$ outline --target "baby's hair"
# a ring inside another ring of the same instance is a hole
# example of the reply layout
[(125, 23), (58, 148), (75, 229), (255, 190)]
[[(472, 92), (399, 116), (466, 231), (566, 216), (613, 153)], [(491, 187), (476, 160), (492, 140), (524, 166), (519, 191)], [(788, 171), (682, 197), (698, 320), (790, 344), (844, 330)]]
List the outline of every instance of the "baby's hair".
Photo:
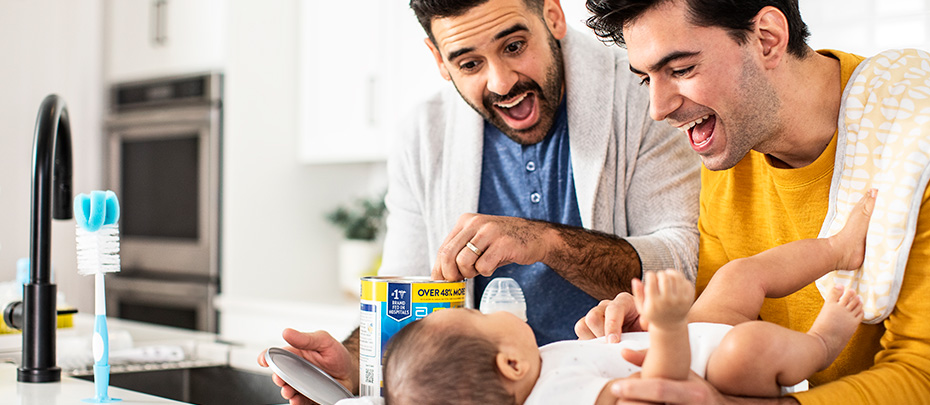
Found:
[(506, 390), (496, 363), (496, 357), (499, 351), (497, 345), (480, 334), (469, 331), (464, 327), (439, 328), (420, 319), (405, 326), (390, 339), (384, 358), (384, 384), (386, 405), (399, 405), (427, 403), (436, 405), (491, 404), (517, 404), (514, 396)]

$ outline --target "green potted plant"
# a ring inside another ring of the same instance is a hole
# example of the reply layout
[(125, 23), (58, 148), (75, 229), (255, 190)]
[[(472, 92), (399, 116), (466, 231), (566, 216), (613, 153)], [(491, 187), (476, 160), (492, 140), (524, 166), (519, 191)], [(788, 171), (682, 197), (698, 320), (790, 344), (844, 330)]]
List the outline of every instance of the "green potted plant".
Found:
[(380, 264), (381, 246), (377, 240), (383, 228), (386, 209), (384, 201), (384, 192), (376, 196), (355, 200), (353, 204), (340, 206), (326, 214), (326, 219), (343, 231), (343, 239), (339, 244), (338, 253), (339, 281), (342, 289), (351, 294), (359, 294), (359, 279), (366, 276), (375, 275)]
[(354, 240), (362, 240), (371, 241), (376, 239), (383, 225), (383, 217), (386, 211), (383, 194), (376, 197), (359, 199), (355, 201), (355, 205), (349, 206), (341, 206), (330, 212), (325, 216), (330, 222), (343, 230), (345, 239)]

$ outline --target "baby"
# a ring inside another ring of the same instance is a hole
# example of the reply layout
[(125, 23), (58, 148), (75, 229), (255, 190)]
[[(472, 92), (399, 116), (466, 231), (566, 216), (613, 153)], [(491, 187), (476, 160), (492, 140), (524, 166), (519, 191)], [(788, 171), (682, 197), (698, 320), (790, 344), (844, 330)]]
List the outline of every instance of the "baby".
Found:
[(725, 394), (751, 396), (779, 396), (782, 386), (792, 386), (830, 365), (844, 347), (862, 319), (862, 302), (852, 290), (833, 289), (827, 297), (818, 317), (807, 334), (757, 320), (764, 297), (781, 297), (808, 285), (831, 270), (860, 268), (865, 255), (865, 236), (877, 192), (873, 189), (859, 202), (842, 230), (830, 238), (798, 240), (746, 258), (732, 261), (720, 269), (692, 307), (694, 287), (676, 271), (646, 272), (643, 284), (634, 279), (633, 294), (646, 333), (624, 333), (618, 344), (608, 344), (602, 339), (591, 341), (562, 341), (537, 348), (532, 328), (515, 316), (505, 312), (486, 314), (467, 309), (441, 310), (406, 326), (390, 340), (384, 364), (385, 397), (387, 404), (535, 404), (568, 403), (590, 404), (613, 403), (617, 399), (605, 388), (613, 379), (626, 378), (640, 369), (621, 358), (621, 348), (643, 349), (647, 338), (649, 350), (641, 369), (642, 376), (685, 380), (692, 369)]

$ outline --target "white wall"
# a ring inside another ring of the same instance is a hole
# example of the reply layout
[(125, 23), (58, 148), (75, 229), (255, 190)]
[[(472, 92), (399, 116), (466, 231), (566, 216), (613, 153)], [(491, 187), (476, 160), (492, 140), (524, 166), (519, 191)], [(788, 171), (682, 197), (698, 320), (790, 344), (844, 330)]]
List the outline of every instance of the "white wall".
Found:
[(344, 298), (337, 287), (335, 251), (341, 233), (325, 221), (324, 214), (341, 203), (379, 192), (386, 184), (383, 164), (306, 165), (298, 162), (298, 107), (297, 0), (266, 1), (234, 0), (229, 2), (229, 44), (226, 76), (224, 178), (222, 249), (222, 293), (226, 299), (253, 298), (326, 302), (340, 301)]
[[(0, 53), (4, 61), (0, 64), (0, 281), (14, 281), (16, 259), (29, 256), (30, 200), (34, 127), (39, 105), (47, 94), (56, 93), (64, 97), (67, 103), (71, 122), (74, 163), (74, 191), (84, 191), (101, 187), (100, 118), (102, 113), (101, 44), (102, 32), (100, 0), (44, 0), (30, 1), (0, 0)], [(63, 292), (68, 302), (84, 310), (92, 310), (93, 278), (78, 276), (75, 269), (74, 221), (55, 221), (52, 230), (52, 262), (59, 290)]]
[(802, 17), (808, 25), (811, 32), (809, 43), (814, 49), (836, 49), (854, 53), (864, 56), (871, 56), (889, 48), (918, 48), (930, 51), (930, 0), (801, 0), (800, 5)]
[(566, 18), (568, 25), (585, 32), (591, 31), (585, 26), (585, 22), (590, 15), (585, 6), (586, 0), (562, 0), (560, 3)]

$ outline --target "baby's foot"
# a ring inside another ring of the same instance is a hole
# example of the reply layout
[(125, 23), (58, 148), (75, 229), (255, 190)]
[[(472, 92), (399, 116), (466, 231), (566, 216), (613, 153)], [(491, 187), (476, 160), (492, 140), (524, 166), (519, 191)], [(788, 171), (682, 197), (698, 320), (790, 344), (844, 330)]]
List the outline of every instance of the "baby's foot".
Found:
[(828, 295), (820, 312), (808, 333), (820, 339), (823, 343), (826, 350), (824, 362), (821, 369), (828, 367), (836, 358), (846, 345), (863, 318), (863, 307), (861, 299), (853, 290), (837, 287), (832, 289)]
[(843, 228), (835, 235), (829, 238), (837, 257), (836, 270), (851, 270), (858, 269), (864, 261), (865, 249), (865, 242), (870, 219), (874, 209), (877, 189), (872, 188), (864, 195), (852, 210)]

